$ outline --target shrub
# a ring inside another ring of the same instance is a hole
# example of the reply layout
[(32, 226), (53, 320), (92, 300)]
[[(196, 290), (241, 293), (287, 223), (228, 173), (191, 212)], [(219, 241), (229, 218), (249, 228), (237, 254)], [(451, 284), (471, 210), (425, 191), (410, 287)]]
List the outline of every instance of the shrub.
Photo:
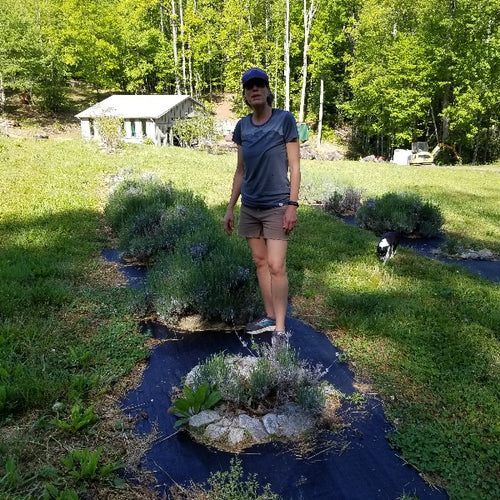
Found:
[(205, 225), (187, 233), (179, 241), (177, 247), (171, 256), (163, 255), (151, 269), (148, 278), (148, 286), (154, 309), (162, 319), (168, 323), (174, 322), (184, 315), (197, 314), (208, 320), (221, 320), (229, 324), (238, 324), (246, 322), (253, 318), (261, 307), (257, 292), (257, 286), (248, 251), (243, 242), (239, 240), (226, 238), (218, 224), (207, 221)]
[[(197, 366), (190, 382), (195, 389), (206, 384), (219, 391), (222, 399), (251, 409), (273, 409), (291, 400), (295, 401), (305, 410), (315, 414), (319, 413), (324, 406), (325, 398), (324, 390), (321, 380), (324, 372), (320, 366), (311, 367), (304, 361), (300, 360), (296, 352), (286, 345), (280, 346), (260, 345), (259, 354), (256, 358), (243, 358), (239, 356), (222, 353), (215, 354)], [(255, 362), (248, 365), (248, 369), (244, 370), (240, 369), (244, 359), (250, 359)]]
[(156, 257), (161, 251), (170, 252), (174, 250), (179, 239), (186, 233), (195, 231), (207, 223), (209, 216), (208, 211), (203, 201), (185, 193), (181, 195), (176, 192), (172, 206), (166, 207), (154, 204), (146, 207), (144, 211), (133, 216), (119, 233), (119, 246), (125, 256), (144, 262)]
[(323, 202), (323, 207), (325, 211), (339, 216), (346, 215), (355, 215), (357, 212), (361, 205), (361, 201), (362, 193), (351, 186), (343, 188), (334, 188), (333, 194), (329, 194)]
[(109, 152), (119, 149), (123, 146), (123, 137), (124, 133), (123, 124), (123, 118), (111, 116), (108, 115), (95, 118), (95, 124), (102, 146)]
[(175, 198), (175, 194), (171, 185), (158, 180), (145, 177), (126, 179), (115, 187), (109, 196), (107, 202), (104, 212), (106, 221), (114, 231), (120, 232), (125, 224), (135, 217), (154, 207), (158, 209), (164, 209), (172, 205)]
[(174, 190), (171, 186), (150, 178), (126, 179), (113, 190), (105, 210), (105, 215), (109, 225), (118, 233), (119, 247), (126, 257), (153, 264), (147, 275), (148, 298), (150, 305), (164, 322), (173, 323), (186, 314), (200, 314), (204, 319), (222, 321), (231, 324), (247, 322), (256, 316), (261, 307), (255, 275), (248, 250), (243, 240), (229, 238), (223, 233), (220, 220), (215, 220), (203, 200), (188, 192)]
[(204, 145), (209, 144), (215, 139), (217, 134), (213, 117), (207, 114), (204, 114), (197, 117), (178, 119), (172, 127), (172, 131), (174, 136), (182, 147), (189, 147), (198, 146), (203, 148)]
[(388, 193), (380, 197), (367, 200), (359, 209), (356, 215), (357, 222), (363, 227), (373, 231), (377, 234), (381, 234), (386, 231), (397, 231), (403, 234), (417, 234), (423, 237), (431, 237), (438, 233), (444, 221), (440, 209), (429, 202), (423, 202), (417, 194), (406, 194)]

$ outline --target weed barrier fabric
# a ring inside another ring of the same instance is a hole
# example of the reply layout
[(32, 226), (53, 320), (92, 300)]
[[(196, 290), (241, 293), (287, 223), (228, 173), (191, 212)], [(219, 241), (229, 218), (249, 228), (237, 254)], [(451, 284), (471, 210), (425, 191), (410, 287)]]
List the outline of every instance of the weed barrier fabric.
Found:
[[(272, 490), (286, 500), (318, 499), (335, 500), (397, 499), (403, 495), (416, 496), (419, 500), (448, 498), (445, 492), (426, 484), (415, 469), (407, 465), (389, 445), (385, 436), (393, 430), (385, 419), (382, 404), (375, 394), (369, 395), (361, 407), (345, 403), (338, 414), (347, 427), (337, 434), (324, 432), (309, 452), (303, 453), (289, 444), (276, 442), (252, 447), (236, 455), (198, 444), (185, 432), (176, 432), (174, 428), (176, 417), (166, 411), (171, 405), (170, 392), (192, 368), (212, 354), (222, 351), (249, 356), (251, 341), (270, 342), (271, 335), (267, 333), (253, 338), (236, 332), (207, 331), (201, 332), (177, 332), (155, 323), (148, 323), (143, 326), (152, 336), (165, 341), (153, 349), (140, 386), (121, 401), (124, 413), (136, 419), (136, 432), (146, 434), (156, 430), (158, 437), (143, 458), (143, 466), (155, 475), (158, 492), (168, 498), (169, 488), (176, 483), (186, 487), (191, 483), (204, 483), (213, 472), (230, 470), (231, 459), (236, 456), (241, 460), (245, 478), (254, 473), (261, 485), (270, 484)], [(355, 394), (354, 378), (347, 365), (339, 361), (338, 356), (341, 352), (323, 335), (295, 318), (288, 317), (286, 327), (293, 334), (289, 342), (301, 358), (313, 364), (319, 363), (329, 370), (324, 378), (346, 395)], [(103, 257), (118, 264), (130, 286), (140, 290), (144, 286), (145, 270), (121, 262), (117, 250), (103, 251)]]
[[(374, 395), (368, 395), (364, 405), (357, 407), (351, 403), (344, 405), (340, 412), (343, 421), (349, 424), (340, 434), (324, 433), (312, 451), (302, 455), (289, 444), (273, 443), (251, 447), (237, 455), (241, 461), (245, 476), (256, 473), (260, 485), (270, 484), (273, 491), (285, 499), (335, 499), (339, 500), (396, 499), (404, 494), (415, 495), (420, 499), (447, 499), (445, 493), (426, 484), (416, 470), (407, 465), (389, 445), (385, 435), (393, 430), (385, 419), (381, 401)], [(202, 332), (176, 332), (153, 323), (144, 326), (153, 337), (165, 340), (153, 350), (141, 384), (121, 402), (125, 413), (137, 419), (137, 433), (148, 433), (156, 428), (158, 437), (144, 458), (143, 466), (155, 474), (160, 492), (167, 494), (174, 482), (187, 487), (191, 482), (204, 483), (212, 472), (230, 470), (230, 461), (235, 455), (196, 443), (185, 431), (175, 433), (174, 424), (177, 419), (166, 411), (171, 405), (170, 393), (173, 386), (179, 386), (181, 378), (194, 366), (212, 354), (223, 351), (230, 353), (246, 355), (250, 354), (250, 336), (233, 332), (206, 331)], [(346, 364), (338, 361), (339, 352), (325, 336), (296, 319), (287, 317), (287, 329), (292, 332), (291, 347), (298, 351), (300, 357), (314, 364), (319, 363), (329, 369), (325, 379), (347, 395), (356, 392), (353, 376)], [(270, 333), (253, 338), (258, 342), (270, 342)]]

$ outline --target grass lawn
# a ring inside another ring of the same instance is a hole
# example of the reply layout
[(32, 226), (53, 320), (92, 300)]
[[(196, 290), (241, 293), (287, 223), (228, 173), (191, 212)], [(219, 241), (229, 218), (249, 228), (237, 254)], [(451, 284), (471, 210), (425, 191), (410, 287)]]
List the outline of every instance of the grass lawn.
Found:
[[(133, 469), (134, 448), (142, 447), (132, 432), (133, 425), (118, 412), (116, 398), (129, 385), (128, 374), (148, 356), (149, 340), (140, 335), (136, 313), (137, 293), (127, 288), (116, 268), (102, 259), (99, 252), (114, 245), (101, 217), (110, 176), (121, 171), (154, 172), (180, 189), (187, 188), (203, 196), (211, 208), (222, 217), (228, 199), (235, 162), (234, 154), (217, 155), (171, 148), (131, 146), (113, 155), (104, 154), (93, 144), (75, 140), (0, 139), (0, 295), (0, 498), (27, 498), (88, 490), (112, 491), (116, 498), (148, 498), (148, 490), (119, 482), (114, 472), (124, 460)], [(397, 449), (430, 480), (445, 486), (451, 498), (500, 498), (498, 474), (500, 416), (499, 381), (500, 288), (496, 285), (404, 249), (385, 267), (374, 256), (376, 236), (347, 225), (304, 203), (299, 210), (299, 225), (291, 242), (288, 263), (294, 314), (327, 334), (345, 353), (358, 377), (370, 383), (382, 396), (388, 416), (397, 431), (389, 437)], [(477, 248), (486, 247), (500, 254), (500, 167), (414, 167), (354, 162), (303, 162), (303, 199), (315, 200), (334, 185), (354, 187), (371, 196), (390, 191), (412, 191), (440, 206), (447, 233)]]

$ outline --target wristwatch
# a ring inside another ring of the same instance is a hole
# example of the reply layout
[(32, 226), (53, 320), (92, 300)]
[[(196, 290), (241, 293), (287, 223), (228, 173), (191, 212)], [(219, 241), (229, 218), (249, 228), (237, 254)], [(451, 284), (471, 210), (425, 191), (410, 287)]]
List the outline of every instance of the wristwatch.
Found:
[(287, 205), (291, 205), (297, 207), (299, 207), (299, 203), (296, 201), (289, 201), (288, 200)]

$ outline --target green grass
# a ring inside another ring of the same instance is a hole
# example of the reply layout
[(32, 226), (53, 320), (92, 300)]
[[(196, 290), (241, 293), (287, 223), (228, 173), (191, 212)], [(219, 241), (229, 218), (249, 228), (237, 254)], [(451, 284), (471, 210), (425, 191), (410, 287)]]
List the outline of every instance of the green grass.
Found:
[[(52, 404), (63, 400), (67, 409), (58, 418), (69, 422), (74, 404), (98, 408), (114, 383), (120, 381), (147, 352), (131, 307), (138, 299), (135, 292), (119, 284), (116, 271), (99, 257), (102, 249), (114, 245), (104, 227), (102, 211), (106, 201), (109, 176), (123, 169), (155, 173), (179, 189), (188, 189), (202, 196), (221, 223), (230, 190), (236, 160), (234, 155), (214, 155), (175, 148), (127, 147), (120, 153), (106, 156), (95, 145), (78, 140), (43, 141), (0, 138), (0, 338), (0, 477), (8, 465), (11, 481), (0, 483), (0, 494), (13, 499), (42, 491), (46, 468), (54, 467), (58, 491), (74, 488), (57, 457), (73, 447), (88, 448), (86, 433), (81, 444), (46, 423), (53, 417)], [(299, 225), (291, 241), (288, 264), (294, 313), (330, 336), (344, 350), (359, 376), (368, 378), (384, 400), (387, 414), (397, 429), (390, 439), (406, 458), (429, 478), (445, 485), (451, 498), (494, 498), (500, 496), (497, 473), (499, 451), (499, 361), (500, 287), (469, 274), (458, 267), (432, 261), (403, 248), (387, 266), (381, 266), (374, 254), (376, 237), (303, 204), (299, 212)], [(303, 162), (304, 198), (312, 199), (331, 185), (351, 185), (372, 196), (390, 192), (414, 192), (442, 208), (447, 233), (475, 247), (500, 252), (500, 168), (441, 167), (428, 168), (352, 162)], [(81, 432), (95, 433), (106, 418), (97, 410), (100, 421)], [(109, 444), (107, 433), (100, 444)], [(40, 453), (31, 452), (35, 442)]]

